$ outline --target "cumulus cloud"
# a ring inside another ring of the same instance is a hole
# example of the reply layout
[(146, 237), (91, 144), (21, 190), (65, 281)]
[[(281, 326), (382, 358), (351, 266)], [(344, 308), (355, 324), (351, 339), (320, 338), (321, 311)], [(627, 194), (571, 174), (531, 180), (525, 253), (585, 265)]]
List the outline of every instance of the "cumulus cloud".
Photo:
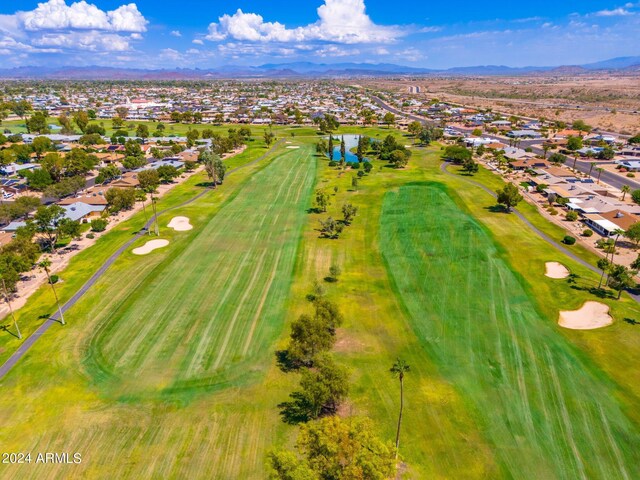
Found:
[(279, 42), (283, 43), (311, 41), (325, 41), (335, 43), (353, 44), (364, 43), (390, 43), (407, 33), (398, 27), (377, 25), (367, 15), (364, 0), (325, 0), (324, 4), (317, 9), (318, 17), (317, 21), (306, 26), (294, 28), (287, 28), (284, 24), (277, 22), (266, 22), (261, 15), (254, 13), (246, 13), (239, 9), (232, 15), (226, 14), (220, 17), (218, 21), (210, 24), (205, 38), (211, 41), (220, 41), (230, 39), (237, 41), (260, 42)]
[(63, 0), (51, 0), (39, 4), (34, 10), (17, 12), (16, 15), (27, 31), (76, 29), (81, 30), (97, 30), (117, 32), (145, 32), (148, 21), (142, 15), (135, 4), (123, 5), (112, 11), (103, 11), (94, 4), (90, 4), (83, 0), (69, 5)]
[(133, 3), (122, 5), (111, 11), (102, 10), (95, 5), (83, 0), (68, 4), (63, 0), (50, 0), (38, 4), (35, 9), (28, 11), (18, 11), (12, 15), (0, 15), (0, 32), (4, 32), (14, 43), (4, 41), (3, 52), (12, 52), (27, 51), (31, 53), (43, 53), (73, 51), (111, 52), (124, 52), (132, 49), (132, 41), (142, 40), (142, 33), (146, 32), (148, 22)]
[(182, 35), (180, 31), (178, 30), (174, 30), (170, 32), (170, 35), (176, 37), (182, 37)]

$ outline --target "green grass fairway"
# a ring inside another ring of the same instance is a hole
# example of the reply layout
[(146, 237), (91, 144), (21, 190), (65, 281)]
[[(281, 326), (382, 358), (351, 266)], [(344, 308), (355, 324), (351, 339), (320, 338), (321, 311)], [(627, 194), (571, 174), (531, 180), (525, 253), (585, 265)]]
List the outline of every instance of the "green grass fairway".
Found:
[(640, 436), (637, 428), (625, 415), (615, 400), (616, 388), (540, 314), (519, 278), (511, 269), (491, 237), (479, 223), (459, 208), (440, 184), (406, 186), (385, 195), (381, 217), (380, 244), (389, 271), (415, 331), (443, 375), (472, 402), (507, 478), (574, 479), (601, 478), (631, 479), (640, 477)]
[(230, 200), (208, 223), (197, 226), (187, 245), (173, 246), (177, 251), (154, 268), (118, 302), (117, 307), (98, 315), (99, 328), (91, 342), (87, 364), (98, 377), (113, 376), (117, 383), (127, 385), (127, 392), (141, 388), (170, 388), (228, 382), (266, 369), (272, 343), (281, 332), (285, 302), (289, 288), (301, 230), (314, 180), (315, 158), (307, 148), (280, 155), (268, 166), (250, 178), (237, 197)]

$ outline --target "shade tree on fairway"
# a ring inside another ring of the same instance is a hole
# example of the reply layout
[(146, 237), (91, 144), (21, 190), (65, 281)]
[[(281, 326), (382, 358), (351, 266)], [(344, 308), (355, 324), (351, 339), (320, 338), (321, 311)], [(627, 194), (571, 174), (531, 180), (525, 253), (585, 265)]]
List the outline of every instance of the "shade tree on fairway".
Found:
[(213, 185), (215, 186), (223, 182), (226, 171), (226, 167), (219, 155), (209, 151), (204, 151), (199, 155), (199, 159), (203, 164), (208, 177)]
[(356, 215), (358, 211), (358, 208), (350, 203), (347, 203), (342, 206), (343, 220), (345, 225), (350, 225)]
[(330, 195), (323, 189), (317, 189), (315, 192), (314, 201), (314, 205), (316, 210), (322, 212), (326, 212), (327, 208), (330, 203)]
[(503, 188), (496, 191), (497, 195), (497, 203), (504, 206), (507, 212), (511, 212), (512, 208), (516, 207), (519, 202), (523, 200), (523, 196), (519, 192), (517, 186), (510, 182), (511, 183), (506, 184)]
[(468, 149), (463, 146), (459, 145), (453, 145), (446, 147), (443, 156), (446, 159), (456, 164), (461, 165), (465, 162), (472, 159), (472, 152)]
[(305, 368), (302, 372), (299, 389), (290, 394), (290, 400), (278, 405), (284, 423), (295, 424), (306, 422), (323, 416), (334, 415), (340, 405), (348, 395), (349, 388), (348, 373), (346, 368), (336, 363), (334, 359), (327, 352), (316, 355), (312, 368)]
[(320, 220), (321, 228), (321, 233), (325, 238), (334, 239), (338, 238), (340, 234), (344, 228), (344, 224), (330, 217), (325, 220)]
[(283, 449), (270, 452), (268, 458), (271, 480), (353, 480), (360, 479), (381, 480), (394, 477), (395, 468), (392, 448), (378, 438), (374, 430), (373, 423), (370, 419), (355, 417), (341, 418), (337, 416), (331, 416), (302, 425), (296, 443), (295, 451)]

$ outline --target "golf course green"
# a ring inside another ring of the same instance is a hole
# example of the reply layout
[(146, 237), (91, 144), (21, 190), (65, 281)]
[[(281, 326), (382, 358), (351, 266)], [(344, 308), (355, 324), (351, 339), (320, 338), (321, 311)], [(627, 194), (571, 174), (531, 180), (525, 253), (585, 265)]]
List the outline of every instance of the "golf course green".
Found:
[(525, 471), (528, 478), (637, 478), (640, 474), (640, 456), (636, 449), (640, 436), (614, 399), (616, 389), (601, 378), (591, 362), (583, 357), (543, 318), (487, 231), (452, 200), (442, 184), (408, 185), (385, 195), (381, 218), (380, 243), (388, 269), (416, 333), (441, 373), (472, 401), (506, 475), (518, 479)]

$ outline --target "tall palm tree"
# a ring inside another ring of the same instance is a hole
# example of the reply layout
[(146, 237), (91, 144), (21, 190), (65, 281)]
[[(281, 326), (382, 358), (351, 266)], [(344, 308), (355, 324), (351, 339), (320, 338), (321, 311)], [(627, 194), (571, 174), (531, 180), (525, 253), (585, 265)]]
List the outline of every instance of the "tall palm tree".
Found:
[(623, 201), (625, 200), (626, 194), (631, 192), (631, 187), (628, 185), (624, 185), (623, 187), (622, 185), (621, 192), (623, 193), (622, 200)]
[(8, 292), (4, 278), (2, 278), (2, 282), (3, 290), (5, 301), (8, 307), (16, 329), (17, 333), (19, 339), (22, 339), (21, 331), (20, 330), (9, 299), (9, 295)]
[(590, 165), (589, 173), (589, 177), (591, 177), (592, 170), (596, 165), (596, 163), (595, 162), (591, 162)]
[(400, 432), (403, 410), (403, 382), (405, 374), (410, 371), (410, 366), (402, 359), (397, 359), (390, 371), (394, 377), (398, 378), (400, 385), (400, 406), (395, 444), (396, 456), (396, 460), (398, 456), (399, 442)]
[(600, 167), (596, 169), (598, 173), (597, 180), (598, 185), (600, 182), (600, 178), (601, 174), (604, 170), (605, 169)]
[(62, 325), (65, 325), (65, 322), (55, 287), (51, 279), (49, 268), (51, 265), (51, 261), (48, 259), (44, 259), (38, 264), (45, 272), (49, 283), (53, 291), (57, 306), (60, 317), (60, 321)]
[[(145, 228), (148, 223), (148, 215), (147, 215), (145, 203), (146, 199), (146, 193), (142, 190), (136, 190), (136, 199), (142, 203), (144, 216), (145, 220)], [(149, 228), (147, 228), (147, 234), (150, 235), (151, 233)]]
[(158, 222), (157, 211), (157, 199), (152, 194), (151, 201), (152, 199), (152, 204), (154, 215), (155, 228), (155, 232), (156, 236), (160, 236), (159, 226)]

